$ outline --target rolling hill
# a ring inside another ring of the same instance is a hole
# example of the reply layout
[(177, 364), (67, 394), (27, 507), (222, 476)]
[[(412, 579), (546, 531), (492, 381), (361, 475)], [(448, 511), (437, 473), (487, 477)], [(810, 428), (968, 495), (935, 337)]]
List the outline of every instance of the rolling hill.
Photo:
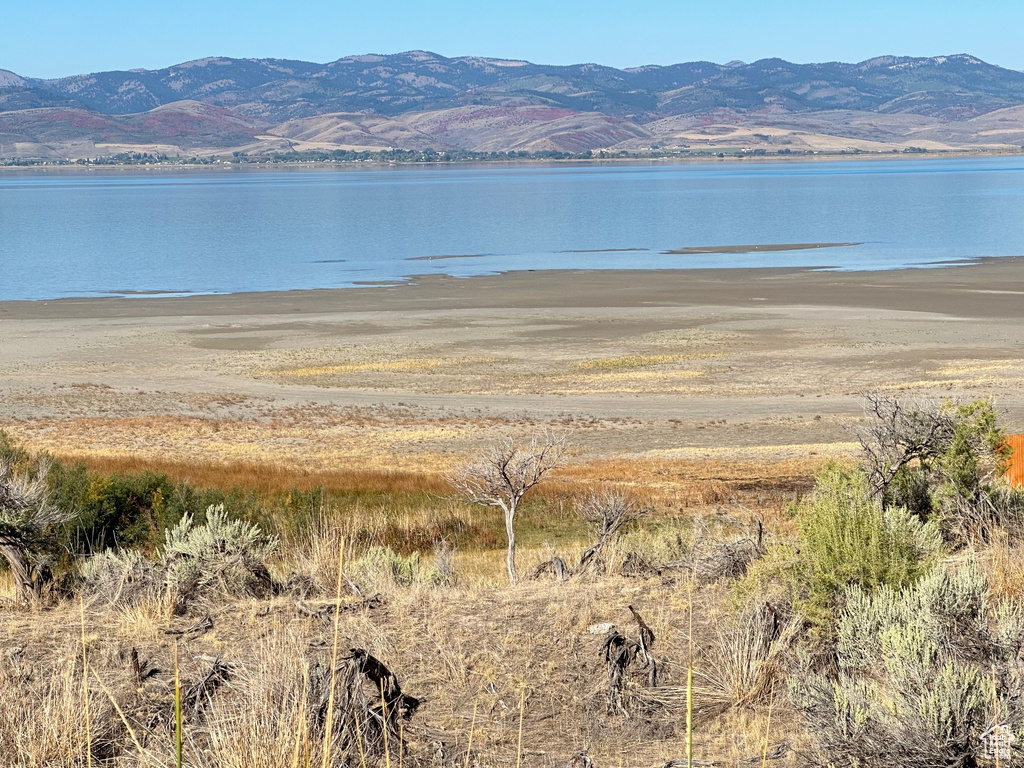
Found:
[(1018, 149), (1024, 141), (1024, 73), (993, 66), (967, 54), (922, 58), (885, 56), (858, 63), (795, 64), (778, 59), (723, 64), (696, 62), (620, 70), (593, 64), (554, 66), (478, 57), (447, 58), (421, 50), (398, 54), (350, 56), (326, 64), (274, 59), (205, 58), (158, 70), (113, 71), (42, 80), (0, 70), (0, 157), (91, 157), (131, 149), (196, 154), (273, 152), (290, 149), (381, 148), (493, 151), (559, 151), (676, 149), (683, 152), (756, 147), (768, 151), (887, 151), (914, 146), (929, 149)]

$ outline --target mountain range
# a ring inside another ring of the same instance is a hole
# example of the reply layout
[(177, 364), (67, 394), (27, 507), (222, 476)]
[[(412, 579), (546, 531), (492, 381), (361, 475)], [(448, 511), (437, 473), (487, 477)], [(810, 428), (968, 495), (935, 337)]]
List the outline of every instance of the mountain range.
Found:
[(890, 151), (910, 148), (1019, 150), (1024, 143), (1024, 73), (995, 66), (967, 54), (922, 58), (884, 56), (857, 63), (796, 64), (777, 59), (721, 64), (702, 62), (620, 69), (591, 64), (554, 66), (480, 57), (448, 58), (421, 50), (398, 54), (349, 56), (327, 64), (275, 59), (206, 58), (156, 70), (115, 71), (37, 80), (0, 69), (0, 158), (79, 158), (137, 151), (183, 154), (264, 153), (311, 149), (377, 149), (386, 148), (489, 151), (706, 151), (756, 149), (774, 152)]

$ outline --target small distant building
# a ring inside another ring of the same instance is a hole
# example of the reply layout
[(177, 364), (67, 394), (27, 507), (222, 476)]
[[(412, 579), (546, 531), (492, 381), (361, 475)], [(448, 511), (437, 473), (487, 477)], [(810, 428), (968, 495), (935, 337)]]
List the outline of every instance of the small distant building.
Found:
[(1018, 487), (1024, 487), (1024, 434), (1017, 434), (1013, 435), (1005, 435), (1004, 438), (1007, 445), (1013, 450), (1009, 460), (1006, 475), (1011, 485)]

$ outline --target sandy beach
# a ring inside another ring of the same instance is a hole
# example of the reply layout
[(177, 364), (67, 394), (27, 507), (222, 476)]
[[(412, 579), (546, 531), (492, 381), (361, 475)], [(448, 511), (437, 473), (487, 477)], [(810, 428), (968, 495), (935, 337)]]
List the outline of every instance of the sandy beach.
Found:
[(580, 461), (625, 458), (660, 460), (819, 460), (854, 450), (863, 393), (873, 391), (916, 397), (995, 397), (1012, 431), (1024, 431), (1024, 256), (944, 267), (883, 272), (833, 272), (807, 269), (525, 272), (462, 279), (433, 275), (386, 287), (162, 298), (114, 298), (0, 303), (0, 427), (28, 445), (68, 456), (273, 463), (314, 471), (347, 465), (414, 470), (448, 467), (500, 432), (569, 428)]

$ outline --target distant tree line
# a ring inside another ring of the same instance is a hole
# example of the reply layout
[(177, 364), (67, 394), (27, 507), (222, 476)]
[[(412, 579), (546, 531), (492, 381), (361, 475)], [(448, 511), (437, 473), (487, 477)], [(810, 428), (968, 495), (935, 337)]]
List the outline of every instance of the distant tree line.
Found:
[[(0, 159), (0, 166), (32, 167), (37, 166), (73, 166), (178, 165), (187, 166), (208, 165), (342, 163), (368, 162), (402, 164), (611, 159), (637, 158), (664, 159), (683, 157), (710, 157), (738, 159), (771, 155), (836, 155), (865, 154), (861, 149), (851, 148), (831, 152), (783, 148), (771, 151), (764, 148), (692, 149), (687, 147), (669, 148), (652, 147), (648, 150), (635, 151), (598, 149), (575, 152), (554, 150), (532, 151), (517, 150), (484, 152), (465, 150), (413, 150), (392, 148), (377, 150), (303, 150), (251, 155), (243, 151), (234, 151), (230, 155), (188, 156), (143, 152), (124, 152), (108, 156), (74, 159), (36, 158)], [(893, 148), (890, 153), (917, 154), (930, 152), (927, 148), (912, 146), (901, 149)]]
[[(243, 152), (234, 152), (230, 161), (237, 163), (290, 163), (315, 162), (319, 163), (348, 162), (423, 163), (483, 162), (526, 160), (550, 160), (589, 159), (595, 156), (590, 150), (579, 153), (552, 150), (532, 152), (525, 151), (481, 152), (466, 150), (452, 150), (438, 151), (433, 149), (413, 150), (390, 148), (376, 151), (336, 150), (312, 150), (281, 152), (257, 155), (249, 155)], [(620, 153), (623, 157), (628, 153)]]

